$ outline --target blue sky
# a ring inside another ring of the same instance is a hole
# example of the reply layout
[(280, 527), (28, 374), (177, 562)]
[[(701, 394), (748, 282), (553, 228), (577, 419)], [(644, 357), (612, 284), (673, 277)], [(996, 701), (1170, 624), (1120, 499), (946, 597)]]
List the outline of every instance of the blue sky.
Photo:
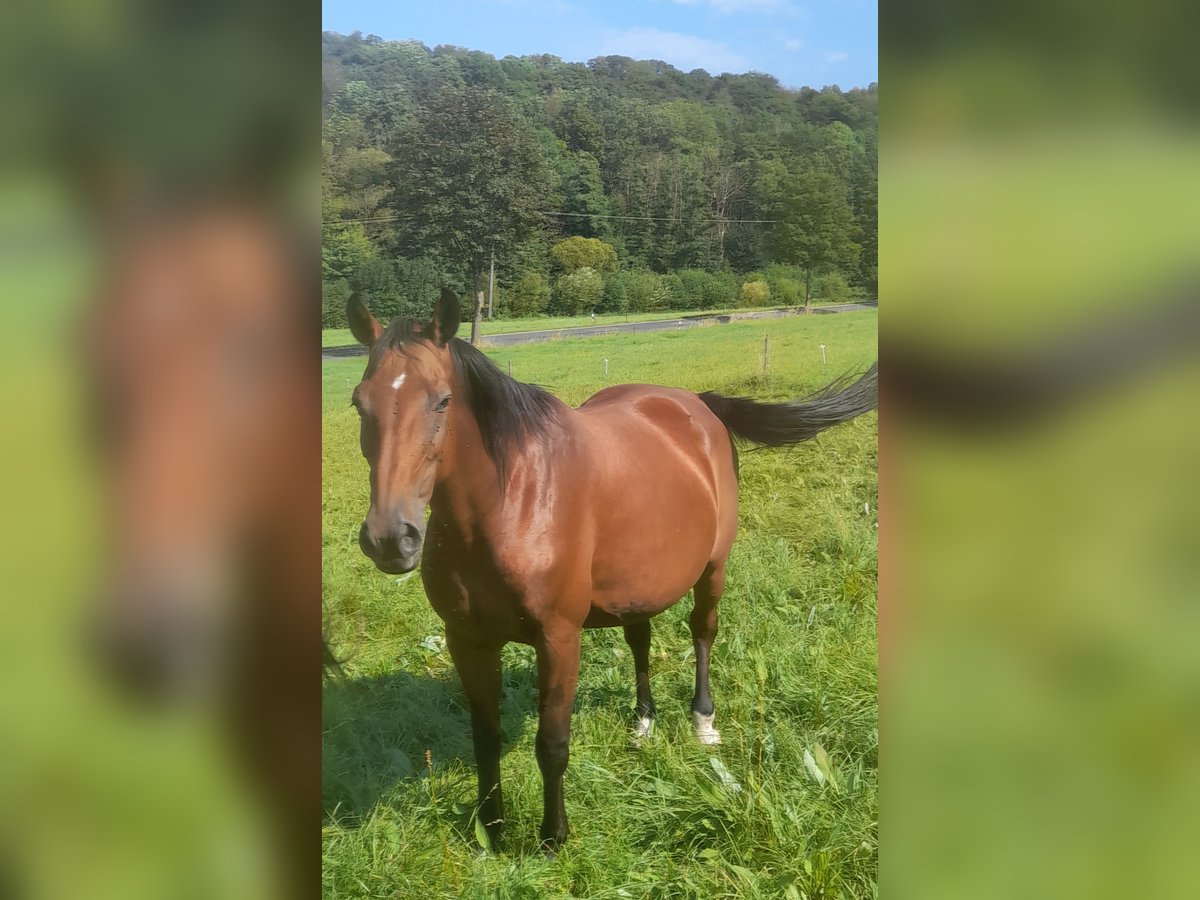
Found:
[(711, 73), (761, 71), (773, 74), (787, 87), (837, 85), (847, 89), (877, 81), (877, 8), (875, 0), (607, 0), (514, 0), (324, 0), (323, 28), (344, 33), (359, 31), (389, 39), (417, 39), (431, 46), (450, 44), (486, 51), (496, 56), (549, 53), (571, 61), (583, 61), (606, 54), (662, 59), (685, 71), (702, 67)]

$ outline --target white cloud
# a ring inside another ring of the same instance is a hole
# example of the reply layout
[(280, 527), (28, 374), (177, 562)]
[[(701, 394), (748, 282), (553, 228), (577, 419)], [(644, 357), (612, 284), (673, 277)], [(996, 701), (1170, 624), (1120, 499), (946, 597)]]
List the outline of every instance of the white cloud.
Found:
[(797, 51), (803, 47), (803, 41), (798, 38), (791, 38), (784, 41), (785, 48), (790, 51)]
[(721, 13), (762, 12), (782, 9), (786, 5), (784, 0), (670, 0), (679, 5), (695, 6), (705, 5)]
[(829, 63), (839, 63), (848, 60), (849, 56), (847, 53), (841, 52), (831, 52), (826, 55), (826, 61)]
[(748, 61), (724, 44), (699, 37), (664, 31), (653, 28), (632, 28), (619, 31), (606, 31), (599, 55), (620, 55), (640, 59), (660, 59), (686, 71), (696, 68), (703, 68), (714, 74), (725, 72), (745, 72), (749, 67)]

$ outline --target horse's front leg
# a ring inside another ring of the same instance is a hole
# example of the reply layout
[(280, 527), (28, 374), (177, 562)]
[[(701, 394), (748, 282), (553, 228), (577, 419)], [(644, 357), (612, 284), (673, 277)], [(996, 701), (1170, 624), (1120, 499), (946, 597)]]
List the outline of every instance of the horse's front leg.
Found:
[(536, 740), (536, 755), (543, 778), (544, 810), (540, 833), (543, 848), (551, 853), (566, 837), (568, 829), (563, 792), (563, 780), (569, 757), (570, 725), (577, 684), (580, 659), (580, 629), (578, 625), (566, 624), (552, 629), (545, 629), (536, 644), (539, 690), (539, 727)]
[(463, 685), (470, 708), (472, 733), (478, 776), (479, 819), (484, 825), (493, 844), (498, 840), (504, 815), (500, 776), (501, 737), (500, 706), (502, 679), (499, 644), (482, 644), (455, 632), (448, 627), (446, 631), (448, 648)]

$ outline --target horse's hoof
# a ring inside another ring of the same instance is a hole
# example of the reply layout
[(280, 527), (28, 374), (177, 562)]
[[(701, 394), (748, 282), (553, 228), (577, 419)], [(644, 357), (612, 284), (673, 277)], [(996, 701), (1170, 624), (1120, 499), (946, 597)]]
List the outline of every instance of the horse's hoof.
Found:
[(693, 722), (693, 729), (696, 739), (703, 745), (721, 745), (720, 733), (713, 726), (715, 714), (704, 715), (699, 713), (693, 712), (692, 718)]
[(634, 728), (633, 735), (633, 743), (635, 747), (640, 747), (645, 739), (649, 739), (653, 734), (655, 726), (655, 719), (650, 716), (642, 716), (637, 722)]

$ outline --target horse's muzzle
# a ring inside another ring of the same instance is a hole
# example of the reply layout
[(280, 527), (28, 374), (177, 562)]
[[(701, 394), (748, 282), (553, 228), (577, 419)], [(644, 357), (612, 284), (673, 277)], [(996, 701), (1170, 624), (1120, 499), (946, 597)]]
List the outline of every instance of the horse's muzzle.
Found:
[(419, 563), (423, 537), (422, 530), (414, 523), (402, 522), (395, 526), (386, 528), (377, 534), (370, 526), (369, 519), (360, 527), (359, 541), (361, 550), (382, 571), (389, 574), (402, 574), (412, 571)]

